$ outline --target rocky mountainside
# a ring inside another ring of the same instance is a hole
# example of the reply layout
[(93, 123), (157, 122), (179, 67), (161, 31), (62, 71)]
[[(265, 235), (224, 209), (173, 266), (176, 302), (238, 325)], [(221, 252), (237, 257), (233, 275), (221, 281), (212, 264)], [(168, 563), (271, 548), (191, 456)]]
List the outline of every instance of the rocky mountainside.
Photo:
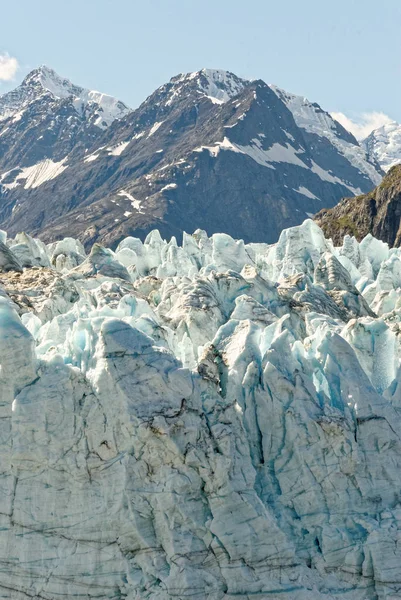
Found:
[(325, 233), (326, 237), (330, 237), (336, 245), (341, 245), (344, 235), (348, 234), (356, 237), (360, 241), (369, 233), (392, 246), (401, 246), (401, 164), (391, 168), (380, 185), (368, 194), (344, 199), (332, 209), (323, 209), (314, 218)]
[[(60, 77), (52, 69), (42, 66), (29, 74), (18, 88), (0, 97), (0, 177), (2, 192), (1, 198), (11, 190), (10, 185), (27, 190), (38, 187), (45, 181), (53, 179), (61, 172), (69, 154), (78, 147), (84, 148), (94, 143), (112, 122), (127, 115), (129, 111), (128, 107), (116, 99), (101, 93), (83, 89)], [(20, 179), (25, 185), (19, 184)]]
[(374, 154), (370, 154), (365, 146), (360, 146), (352, 134), (333, 118), (330, 114), (326, 112), (316, 103), (312, 103), (306, 98), (291, 94), (275, 86), (270, 86), (293, 114), (296, 124), (304, 130), (304, 135), (309, 146), (313, 146), (316, 142), (316, 138), (326, 138), (329, 143), (327, 147), (331, 144), (335, 149), (330, 159), (333, 163), (333, 173), (340, 167), (336, 163), (336, 153), (340, 154), (369, 178), (375, 185), (379, 184), (382, 178), (381, 163)]
[(401, 163), (401, 125), (396, 122), (392, 122), (381, 127), (373, 131), (366, 139), (361, 142), (361, 146), (367, 154), (370, 160), (376, 160), (380, 165), (383, 170), (387, 172), (392, 166)]
[[(61, 79), (50, 71), (30, 74), (18, 90), (0, 99), (0, 110), (5, 116), (0, 125), (0, 223), (14, 235), (22, 230), (41, 235), (48, 242), (70, 234), (76, 236), (87, 245), (98, 239), (115, 246), (125, 236), (135, 234), (142, 239), (156, 226), (166, 238), (175, 235), (181, 239), (183, 231), (191, 231), (200, 226), (209, 233), (223, 231), (245, 240), (276, 241), (281, 230), (286, 226), (298, 224), (324, 206), (334, 206), (341, 197), (368, 191), (381, 180), (381, 172), (375, 161), (369, 161), (355, 139), (318, 106), (302, 100), (307, 108), (307, 119), (303, 118), (299, 103), (291, 96), (260, 81), (246, 81), (227, 71), (207, 70), (177, 76), (154, 92), (138, 109), (127, 114), (126, 106), (98, 97), (93, 103), (91, 94)], [(114, 107), (105, 119), (106, 105)]]
[(143, 242), (133, 237), (123, 240), (114, 252), (96, 243), (87, 255), (81, 243), (70, 238), (48, 245), (22, 233), (12, 240), (0, 231), (0, 493), (0, 596), (17, 600), (36, 599), (160, 600), (203, 598), (210, 600), (248, 600), (252, 598), (296, 600), (385, 600), (398, 598), (401, 587), (401, 410), (400, 331), (401, 253), (368, 235), (361, 243), (349, 237), (336, 249), (311, 219), (302, 225), (283, 232), (275, 245), (237, 241), (222, 233), (208, 237), (203, 230), (184, 236), (183, 245), (163, 241), (155, 230)]

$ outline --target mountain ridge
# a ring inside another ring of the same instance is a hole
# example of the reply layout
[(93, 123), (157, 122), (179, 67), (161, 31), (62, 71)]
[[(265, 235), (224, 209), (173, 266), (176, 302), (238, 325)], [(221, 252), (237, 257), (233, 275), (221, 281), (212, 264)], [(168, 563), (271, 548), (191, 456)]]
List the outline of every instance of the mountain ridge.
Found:
[(99, 127), (104, 128), (111, 124), (114, 120), (125, 116), (131, 109), (121, 101), (111, 96), (73, 84), (69, 79), (60, 77), (54, 70), (44, 64), (27, 74), (20, 85), (15, 89), (0, 97), (0, 121), (7, 119), (21, 113), (30, 103), (48, 94), (57, 99), (75, 98), (74, 105), (77, 111), (82, 113), (89, 104), (97, 105), (102, 113), (95, 124)]
[[(344, 196), (370, 190), (381, 175), (374, 163), (363, 162), (358, 143), (316, 104), (308, 122), (323, 114), (330, 125), (328, 134), (323, 127), (300, 127), (293, 113), (277, 92), (260, 80), (244, 80), (227, 71), (208, 69), (176, 76), (156, 90), (137, 108), (102, 128), (98, 127), (97, 103), (89, 113), (77, 111), (76, 102), (80, 88), (42, 68), (39, 79), (42, 87), (51, 73), (53, 92), (45, 93), (38, 102), (28, 103), (28, 108), (15, 123), (8, 119), (0, 122), (0, 213), (1, 225), (12, 233), (25, 230), (50, 241), (71, 232), (87, 245), (100, 238), (112, 245), (127, 235), (144, 236), (158, 226), (165, 236), (178, 235), (199, 225), (210, 233), (221, 230), (237, 237), (274, 242), (282, 228), (296, 224), (325, 205), (331, 206)], [(25, 78), (25, 86), (37, 86), (37, 75)]]

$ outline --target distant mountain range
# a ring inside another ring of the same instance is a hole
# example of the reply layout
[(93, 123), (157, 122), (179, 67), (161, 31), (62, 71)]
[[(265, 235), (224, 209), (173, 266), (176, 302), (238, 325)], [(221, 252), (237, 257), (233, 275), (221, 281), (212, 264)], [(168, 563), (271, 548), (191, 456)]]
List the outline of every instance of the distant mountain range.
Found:
[(298, 224), (324, 207), (333, 207), (342, 197), (366, 193), (380, 182), (388, 160), (371, 138), (359, 145), (354, 137), (317, 104), (260, 81), (247, 81), (225, 71), (204, 69), (194, 73), (178, 75), (159, 88), (134, 111), (115, 98), (74, 85), (47, 67), (40, 67), (29, 74), (17, 89), (0, 97), (0, 227), (13, 234), (23, 230), (50, 241), (66, 236), (75, 236), (87, 245), (98, 239), (112, 246), (128, 234), (143, 238), (151, 229), (158, 228), (163, 236), (182, 236), (182, 232), (202, 228), (209, 234), (222, 231), (246, 241), (274, 242), (283, 228)]

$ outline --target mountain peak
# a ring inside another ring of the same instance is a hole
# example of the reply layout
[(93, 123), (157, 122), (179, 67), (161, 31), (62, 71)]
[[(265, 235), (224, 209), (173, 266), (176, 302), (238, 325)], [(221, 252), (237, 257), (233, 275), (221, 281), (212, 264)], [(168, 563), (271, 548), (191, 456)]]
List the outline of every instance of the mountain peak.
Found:
[(222, 103), (229, 101), (233, 97), (239, 94), (249, 82), (228, 71), (203, 68), (199, 73), (200, 86), (203, 91), (210, 97)]
[(222, 104), (228, 101), (233, 97), (239, 94), (250, 81), (241, 78), (228, 70), (204, 68), (198, 71), (186, 73), (182, 73), (170, 79), (170, 87), (171, 85), (170, 96), (173, 98), (179, 95), (180, 89), (187, 86), (195, 87), (200, 94), (207, 97), (217, 104)]
[(59, 76), (54, 69), (44, 64), (43, 64), (30, 71), (28, 74), (25, 78), (26, 80), (31, 79), (44, 77), (49, 76), (47, 77), (59, 78)]
[(71, 99), (75, 109), (79, 114), (83, 114), (89, 105), (94, 109), (98, 106), (98, 117), (93, 123), (101, 128), (107, 127), (116, 119), (120, 119), (130, 111), (129, 107), (114, 97), (73, 84), (69, 79), (61, 77), (51, 68), (45, 65), (41, 65), (29, 73), (18, 88), (0, 97), (0, 121), (21, 112), (34, 101), (41, 101), (50, 95), (54, 101)]
[(401, 163), (401, 126), (396, 120), (383, 125), (371, 132), (367, 138), (361, 142), (361, 146), (365, 149), (369, 157), (378, 161), (386, 173), (392, 166)]
[(43, 90), (50, 93), (57, 98), (66, 98), (72, 96), (79, 96), (84, 90), (82, 87), (74, 85), (69, 79), (60, 77), (53, 69), (45, 65), (42, 65), (31, 71), (25, 78), (22, 83), (22, 87), (29, 87), (34, 88), (37, 90)]

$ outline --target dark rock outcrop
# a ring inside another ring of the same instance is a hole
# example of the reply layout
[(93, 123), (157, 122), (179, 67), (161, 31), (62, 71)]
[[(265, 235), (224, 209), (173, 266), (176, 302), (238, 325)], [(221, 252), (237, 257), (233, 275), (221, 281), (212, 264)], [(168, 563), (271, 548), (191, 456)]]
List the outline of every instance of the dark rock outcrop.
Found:
[(397, 165), (391, 168), (379, 186), (369, 193), (351, 198), (345, 198), (334, 208), (321, 210), (314, 218), (324, 232), (326, 237), (330, 237), (336, 245), (340, 245), (346, 234), (353, 235), (359, 242), (369, 233), (381, 240), (388, 243), (391, 247), (399, 247), (401, 243), (401, 165)]

